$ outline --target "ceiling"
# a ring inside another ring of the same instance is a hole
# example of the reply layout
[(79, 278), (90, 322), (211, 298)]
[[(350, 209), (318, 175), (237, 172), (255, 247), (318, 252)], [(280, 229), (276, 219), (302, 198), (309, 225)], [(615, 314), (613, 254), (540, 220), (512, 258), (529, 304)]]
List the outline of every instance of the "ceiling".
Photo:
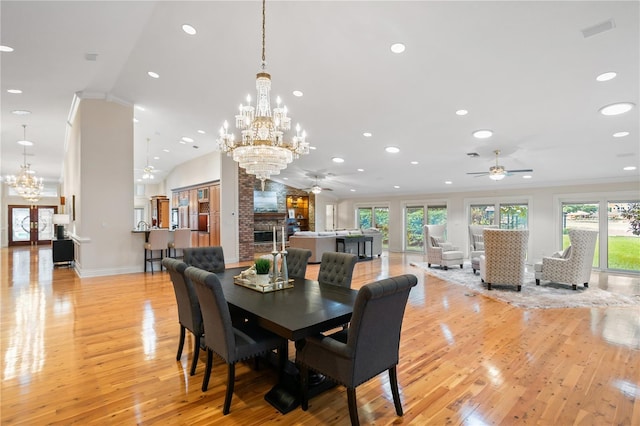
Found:
[[(507, 188), (528, 188), (563, 184), (638, 181), (638, 170), (624, 171), (624, 166), (639, 166), (639, 3), (626, 1), (532, 2), (424, 2), (268, 1), (266, 24), (266, 57), (272, 80), (272, 97), (282, 96), (294, 123), (302, 124), (314, 149), (273, 179), (295, 187), (310, 188), (316, 181), (339, 198), (393, 194), (404, 195)], [(22, 124), (27, 124), (27, 139), (34, 141), (27, 161), (48, 182), (60, 181), (64, 151), (65, 129), (74, 92), (82, 92), (82, 97), (115, 99), (145, 108), (135, 111), (135, 179), (140, 178), (147, 161), (147, 137), (151, 164), (160, 171), (156, 181), (178, 164), (217, 149), (215, 139), (223, 120), (231, 121), (248, 93), (255, 97), (255, 77), (260, 61), (261, 2), (181, 1), (102, 2), (1, 1), (1, 43), (16, 50), (0, 53), (1, 89), (1, 175), (16, 173), (22, 161)], [(508, 169), (534, 169), (531, 180), (516, 174), (497, 182), (465, 173), (484, 171), (495, 164), (494, 149), (502, 150), (500, 163)], [(605, 116), (597, 112), (601, 107), (624, 100), (637, 106), (625, 115)], [(581, 30), (612, 19), (615, 28), (585, 38)], [(471, 135), (477, 129), (493, 129), (492, 138), (480, 140)], [(606, 82), (596, 82), (596, 75), (614, 70), (618, 77)], [(404, 54), (392, 54), (389, 46), (399, 41), (407, 45)], [(187, 35), (180, 27), (186, 22), (196, 28), (197, 35)], [(385, 153), (386, 146), (398, 146), (399, 154)], [(15, 116), (12, 110), (31, 110), (28, 116)], [(627, 137), (613, 138), (614, 132), (629, 131)], [(160, 79), (149, 78), (147, 71), (158, 72)], [(331, 161), (334, 156), (345, 158), (341, 165)], [(195, 139), (192, 143), (179, 144), (182, 137)], [(22, 89), (22, 94), (8, 94), (7, 89)], [(458, 109), (469, 110), (466, 116), (455, 115)], [(305, 96), (294, 97), (292, 91), (301, 90)], [(96, 54), (95, 60), (86, 60), (86, 54)]]

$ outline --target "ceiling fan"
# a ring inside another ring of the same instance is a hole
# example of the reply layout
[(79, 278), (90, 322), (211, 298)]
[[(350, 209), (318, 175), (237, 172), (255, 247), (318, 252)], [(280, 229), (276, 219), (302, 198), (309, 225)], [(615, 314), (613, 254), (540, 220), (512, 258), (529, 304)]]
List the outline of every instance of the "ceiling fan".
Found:
[(318, 185), (318, 177), (316, 174), (315, 178), (315, 182), (314, 185), (309, 188), (306, 188), (305, 191), (310, 192), (314, 194), (320, 194), (323, 190), (326, 191), (332, 191), (332, 189), (330, 188), (322, 188), (322, 187)]
[[(145, 180), (153, 180), (155, 176), (154, 177), (154, 173), (157, 173), (161, 171), (156, 169), (151, 165), (149, 163), (149, 148), (150, 140), (151, 139), (147, 138), (147, 146), (146, 161), (146, 165), (142, 170), (143, 174), (142, 175), (142, 179)], [(135, 170), (139, 170), (141, 169), (137, 169)]]
[(498, 163), (498, 158), (501, 150), (495, 150), (496, 162), (495, 166), (491, 166), (488, 172), (476, 172), (466, 173), (469, 175), (476, 175), (476, 177), (485, 176), (489, 176), (490, 179), (495, 180), (500, 180), (514, 173), (522, 173), (533, 172), (533, 169), (506, 170), (503, 166)]

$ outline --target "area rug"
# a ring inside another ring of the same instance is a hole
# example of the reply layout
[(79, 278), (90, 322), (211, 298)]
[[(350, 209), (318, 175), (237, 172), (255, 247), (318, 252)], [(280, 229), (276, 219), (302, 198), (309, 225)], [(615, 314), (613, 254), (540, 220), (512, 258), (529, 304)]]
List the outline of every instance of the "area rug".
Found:
[(425, 262), (411, 262), (410, 265), (421, 269), (428, 274), (449, 282), (461, 285), (473, 291), (473, 295), (480, 294), (518, 307), (539, 309), (560, 308), (621, 306), (640, 306), (640, 295), (632, 296), (627, 296), (606, 291), (593, 286), (586, 288), (579, 286), (577, 290), (572, 290), (570, 286), (542, 281), (540, 285), (536, 287), (533, 273), (526, 272), (525, 282), (520, 292), (516, 291), (516, 286), (506, 285), (492, 285), (492, 291), (486, 290), (486, 285), (481, 282), (479, 273), (474, 275), (469, 263), (465, 263), (463, 269), (455, 267), (444, 270), (437, 267), (429, 268)]

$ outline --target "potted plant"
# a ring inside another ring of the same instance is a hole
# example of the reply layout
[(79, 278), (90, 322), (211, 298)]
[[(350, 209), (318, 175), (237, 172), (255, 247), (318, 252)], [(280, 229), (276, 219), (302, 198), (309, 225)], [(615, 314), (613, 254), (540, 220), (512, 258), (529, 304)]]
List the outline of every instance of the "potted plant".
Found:
[(264, 258), (259, 258), (255, 260), (256, 280), (256, 284), (269, 284), (269, 274), (271, 266), (271, 260)]

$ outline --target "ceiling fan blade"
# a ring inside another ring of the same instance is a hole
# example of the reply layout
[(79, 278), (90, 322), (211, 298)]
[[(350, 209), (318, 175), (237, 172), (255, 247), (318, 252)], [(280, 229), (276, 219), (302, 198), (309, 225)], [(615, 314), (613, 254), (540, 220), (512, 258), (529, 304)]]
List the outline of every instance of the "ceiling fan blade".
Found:
[(533, 169), (520, 169), (518, 170), (506, 170), (507, 173), (512, 173), (529, 172), (533, 172)]
[(471, 173), (467, 173), (465, 174), (472, 175), (477, 175), (481, 176), (483, 175), (487, 175), (490, 173), (486, 172), (469, 172)]

